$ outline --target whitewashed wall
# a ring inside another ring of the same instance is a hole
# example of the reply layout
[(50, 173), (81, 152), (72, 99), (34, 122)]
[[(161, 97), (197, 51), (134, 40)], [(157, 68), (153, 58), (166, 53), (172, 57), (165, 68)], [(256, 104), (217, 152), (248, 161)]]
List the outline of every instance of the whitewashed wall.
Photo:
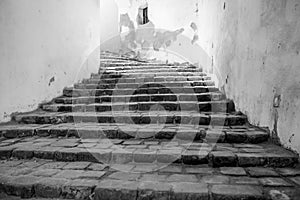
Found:
[[(228, 97), (234, 100), (238, 109), (247, 114), (251, 123), (262, 126), (268, 127), (274, 136), (279, 136), (280, 142), (287, 147), (300, 152), (300, 54), (300, 7), (299, 0), (199, 0), (199, 19), (198, 24), (199, 42), (213, 61), (212, 69), (220, 81), (219, 87), (225, 91)], [(278, 108), (274, 107), (273, 102), (276, 96), (281, 96), (281, 102)]]
[(119, 20), (119, 9), (117, 3), (113, 0), (100, 0), (100, 34), (101, 46), (101, 50), (105, 51), (119, 52), (120, 48), (120, 41)]
[[(99, 9), (99, 0), (0, 0), (0, 7), (0, 95), (0, 121), (8, 121), (12, 112), (21, 112), (30, 111), (36, 108), (39, 103), (50, 100), (54, 97), (62, 94), (62, 90), (65, 86), (69, 86), (81, 79), (89, 76), (91, 72), (96, 72), (99, 65), (99, 46), (100, 42)], [(90, 58), (88, 62), (85, 59)]]

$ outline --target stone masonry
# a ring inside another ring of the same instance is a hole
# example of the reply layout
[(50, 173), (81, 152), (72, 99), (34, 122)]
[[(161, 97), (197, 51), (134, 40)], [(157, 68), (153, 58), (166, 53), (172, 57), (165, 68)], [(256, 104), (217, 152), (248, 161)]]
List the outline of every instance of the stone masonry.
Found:
[(134, 59), (108, 52), (102, 52), (99, 73), (95, 74), (70, 88), (65, 88), (62, 95), (45, 104), (41, 104), (38, 110), (28, 113), (20, 113), (13, 116), (11, 122), (0, 125), (0, 199), (18, 199), (22, 198), (33, 199), (124, 200), (266, 200), (300, 200), (300, 169), (298, 165), (298, 155), (271, 142), (269, 134), (264, 129), (250, 125), (245, 115), (236, 111), (234, 103), (221, 93), (210, 76), (199, 68), (187, 63), (164, 64), (154, 61)]

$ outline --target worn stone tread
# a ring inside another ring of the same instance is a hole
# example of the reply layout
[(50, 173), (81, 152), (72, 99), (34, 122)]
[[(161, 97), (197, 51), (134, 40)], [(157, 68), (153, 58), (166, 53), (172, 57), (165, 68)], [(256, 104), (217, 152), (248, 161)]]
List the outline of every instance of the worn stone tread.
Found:
[[(9, 195), (2, 193), (0, 193), (0, 199), (3, 200), (20, 200), (24, 199), (19, 196), (15, 196)], [(62, 198), (58, 199), (59, 198), (42, 198), (39, 197), (35, 198), (29, 198), (26, 200), (62, 200)]]
[(89, 122), (100, 123), (111, 123), (118, 122), (116, 123), (145, 124), (150, 124), (154, 123), (165, 124), (187, 124), (200, 125), (223, 126), (232, 126), (245, 125), (247, 122), (247, 116), (233, 113), (232, 114), (220, 113), (214, 113), (208, 112), (204, 113), (183, 111), (151, 111), (145, 112), (131, 111), (121, 112), (123, 111), (93, 112), (55, 112), (37, 111), (37, 112), (22, 114), (18, 114), (13, 118), (16, 122), (28, 124), (52, 124)]
[(120, 67), (139, 67), (143, 66), (153, 67), (151, 66), (168, 67), (173, 65), (171, 64), (154, 63), (148, 63), (150, 62), (144, 63), (133, 61), (127, 62), (121, 61), (117, 61), (112, 63), (112, 60), (108, 60), (104, 61), (103, 60), (101, 61), (102, 67), (108, 68), (106, 67), (115, 67), (113, 68)]
[(207, 74), (202, 72), (189, 72), (171, 71), (173, 70), (168, 71), (164, 71), (160, 72), (161, 71), (153, 72), (145, 70), (134, 72), (136, 71), (130, 70), (124, 70), (121, 72), (117, 72), (114, 70), (106, 70), (104, 74), (96, 74), (92, 77), (96, 78), (100, 78), (104, 76), (107, 77), (111, 77), (111, 76), (116, 74), (128, 77), (142, 76), (143, 77), (152, 76), (150, 77), (163, 76), (193, 76), (200, 77), (207, 76)]
[(183, 81), (192, 82), (207, 81), (211, 81), (212, 79), (211, 77), (207, 76), (200, 76), (202, 77), (194, 76), (193, 77), (189, 76), (184, 77), (180, 76), (167, 77), (163, 76), (149, 77), (138, 77), (140, 78), (127, 77), (123, 76), (118, 78), (106, 77), (104, 75), (104, 77), (96, 79), (96, 78), (83, 79), (82, 82), (84, 84), (90, 84), (107, 83), (114, 84), (114, 86), (117, 82), (118, 84), (125, 83), (136, 83), (140, 84), (157, 83), (162, 83), (178, 82)]
[(43, 110), (53, 112), (73, 112), (71, 111), (78, 112), (95, 112), (118, 111), (147, 111), (153, 109), (151, 108), (158, 109), (155, 107), (160, 106), (162, 110), (171, 111), (191, 111), (208, 112), (229, 113), (236, 112), (232, 101), (220, 101), (198, 102), (183, 101), (177, 102), (172, 101), (142, 102), (131, 102), (108, 102), (88, 104), (89, 105), (83, 104), (51, 104), (43, 105), (42, 108)]
[[(1, 142), (0, 155), (2, 159), (13, 157), (21, 159), (40, 158), (61, 161), (81, 161), (124, 164), (132, 162), (143, 163), (181, 163), (191, 165), (196, 165), (207, 164), (214, 167), (254, 167), (259, 166), (282, 167), (293, 167), (298, 161), (297, 155), (281, 147), (267, 143), (252, 145), (244, 144), (214, 143), (191, 142), (179, 140), (166, 141), (158, 140), (119, 140), (99, 139), (60, 138), (41, 138), (26, 138), (16, 141), (11, 139), (7, 141), (5, 140)], [(255, 169), (251, 169), (249, 173), (257, 174)]]
[(123, 88), (131, 88), (135, 89), (142, 88), (154, 88), (159, 86), (162, 87), (179, 87), (198, 86), (213, 86), (215, 85), (213, 81), (208, 81), (210, 80), (204, 81), (171, 81), (165, 82), (167, 81), (159, 82), (147, 82), (143, 81), (139, 83), (125, 83), (120, 81), (115, 84), (110, 84), (105, 82), (101, 80), (97, 82), (91, 79), (89, 83), (89, 80), (85, 80), (83, 83), (79, 83), (74, 85), (74, 88), (79, 89), (101, 89), (118, 88), (122, 89)]
[[(68, 137), (89, 138), (130, 139), (128, 138), (144, 139), (166, 139), (168, 140), (173, 139), (187, 141), (214, 141), (220, 143), (258, 143), (267, 141), (269, 137), (268, 133), (257, 128), (245, 126), (236, 128), (227, 126), (215, 127), (194, 125), (188, 124), (184, 125), (176, 124), (163, 125), (155, 124), (151, 124), (146, 126), (133, 124), (126, 124), (118, 123), (114, 124), (106, 123), (101, 124), (95, 123), (65, 123), (56, 125), (18, 124), (0, 126), (0, 135), (6, 138), (20, 138), (34, 136)], [(260, 151), (251, 150), (247, 153), (256, 153)]]
[[(146, 68), (138, 69), (139, 68), (133, 69), (125, 69), (127, 68), (119, 69), (118, 68), (112, 69), (106, 68), (105, 73), (126, 73), (136, 73), (141, 74), (139, 73), (148, 74), (153, 74), (160, 73), (164, 74), (167, 73), (176, 74), (180, 73), (179, 74), (183, 73), (183, 75), (193, 73), (198, 76), (207, 76), (207, 73), (201, 72), (202, 71), (198, 69), (184, 68), (161, 68), (163, 69), (155, 68), (150, 68), (144, 67)], [(92, 74), (91, 77), (95, 77), (96, 78), (101, 77), (101, 74)]]
[(199, 101), (199, 102), (204, 101), (217, 101), (224, 100), (225, 96), (220, 93), (216, 92), (214, 93), (190, 94), (156, 94), (150, 95), (146, 94), (142, 95), (127, 95), (97, 96), (99, 97), (93, 96), (71, 97), (59, 97), (54, 99), (55, 104), (56, 103), (69, 104), (88, 104), (92, 103), (113, 102), (130, 102), (128, 101), (135, 102), (160, 101), (190, 101), (194, 102)]
[(72, 87), (68, 88), (64, 88), (63, 93), (63, 95), (69, 97), (89, 96), (93, 96), (114, 95), (123, 95), (144, 94), (176, 94), (181, 93), (192, 94), (196, 94), (212, 92), (217, 92), (219, 91), (216, 87), (212, 86), (196, 86), (194, 87), (157, 87), (149, 89), (147, 88), (140, 88), (136, 89), (132, 88), (126, 89), (127, 88), (106, 89), (77, 89)]

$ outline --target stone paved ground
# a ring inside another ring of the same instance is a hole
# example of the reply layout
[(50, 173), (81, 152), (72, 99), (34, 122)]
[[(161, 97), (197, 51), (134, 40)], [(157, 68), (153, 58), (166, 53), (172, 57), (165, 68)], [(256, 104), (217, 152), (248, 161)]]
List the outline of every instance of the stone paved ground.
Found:
[(263, 129), (249, 124), (246, 116), (235, 110), (234, 102), (230, 101), (216, 87), (210, 76), (197, 67), (187, 64), (166, 64), (138, 60), (110, 53), (103, 52), (99, 73), (95, 74), (70, 88), (65, 88), (61, 96), (46, 104), (42, 104), (38, 110), (28, 113), (21, 113), (14, 115), (11, 122), (0, 126), (0, 199), (14, 200), (23, 198), (40, 199), (149, 200), (225, 200), (279, 200), (300, 199), (300, 169), (298, 165), (298, 155), (277, 145), (271, 143), (269, 133)]
[(291, 199), (298, 199), (299, 195), (300, 181), (300, 169), (292, 168), (238, 167), (217, 167), (213, 168), (206, 164), (196, 165), (188, 165), (176, 164), (166, 165), (155, 163), (150, 164), (143, 163), (111, 164), (104, 164), (89, 162), (76, 162), (58, 161), (37, 159), (23, 160), (12, 159), (3, 161), (2, 160), (0, 169), (1, 191), (7, 194), (12, 195), (20, 196), (24, 198), (35, 196), (39, 198), (54, 198), (87, 199), (95, 194), (95, 199), (160, 199), (157, 197), (164, 197), (161, 199), (208, 199), (210, 195), (215, 199), (222, 199), (226, 198), (237, 199), (266, 199), (272, 196), (287, 196)]

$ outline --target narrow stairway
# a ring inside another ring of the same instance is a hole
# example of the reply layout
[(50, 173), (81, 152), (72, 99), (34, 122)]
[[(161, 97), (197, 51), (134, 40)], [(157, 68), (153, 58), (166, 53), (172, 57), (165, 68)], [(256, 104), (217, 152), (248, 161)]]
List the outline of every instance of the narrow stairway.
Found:
[(19, 113), (13, 116), (11, 122), (0, 125), (0, 199), (30, 198), (35, 199), (65, 199), (128, 200), (160, 199), (167, 200), (194, 200), (198, 199), (215, 200), (227, 199), (234, 200), (263, 200), (300, 199), (300, 170), (298, 166), (298, 155), (271, 142), (269, 133), (262, 129), (249, 124), (246, 116), (236, 111), (234, 103), (219, 91), (211, 77), (200, 69), (187, 63), (164, 64), (152, 61), (134, 59), (109, 52), (102, 52), (99, 72), (69, 88), (65, 88), (62, 96), (55, 98), (50, 103), (42, 104), (38, 110), (28, 113)]

